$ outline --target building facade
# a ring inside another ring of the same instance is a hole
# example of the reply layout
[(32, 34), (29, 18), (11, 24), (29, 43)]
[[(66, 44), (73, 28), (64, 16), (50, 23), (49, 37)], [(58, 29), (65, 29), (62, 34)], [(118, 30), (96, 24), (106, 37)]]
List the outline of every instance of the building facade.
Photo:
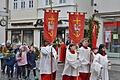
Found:
[[(36, 39), (38, 38), (36, 33), (37, 31), (37, 30), (34, 26), (34, 24), (37, 20), (37, 16), (38, 12), (37, 11), (38, 5), (37, 0), (9, 0), (9, 6), (10, 4), (9, 9), (10, 10), (9, 13), (10, 13), (9, 20), (8, 35), (8, 37), (7, 35), (9, 41), (10, 39), (12, 43), (21, 44), (25, 43), (30, 45), (34, 44), (34, 40), (38, 40)], [(37, 43), (36, 45), (38, 46)]]
[(107, 44), (106, 45), (106, 47), (108, 52), (108, 56), (111, 57), (120, 57), (120, 4), (119, 6), (120, 1), (118, 0), (108, 0), (110, 1), (106, 0), (94, 0), (94, 10), (98, 11), (98, 14), (96, 14), (96, 17), (99, 21), (100, 19), (101, 25), (101, 29), (99, 30), (101, 30), (99, 34), (99, 39), (98, 44), (101, 43)]
[(4, 25), (4, 20), (6, 24), (6, 17), (7, 15), (5, 7), (6, 9), (6, 0), (0, 0), (1, 4), (0, 2), (0, 37), (1, 35), (0, 40), (0, 44), (1, 44), (5, 42), (5, 31), (6, 25)]

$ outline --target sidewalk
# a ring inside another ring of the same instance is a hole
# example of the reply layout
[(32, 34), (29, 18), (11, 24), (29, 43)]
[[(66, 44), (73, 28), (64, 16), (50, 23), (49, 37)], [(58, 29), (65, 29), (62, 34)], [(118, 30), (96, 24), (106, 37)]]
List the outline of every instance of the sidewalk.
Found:
[(108, 58), (111, 62), (112, 65), (115, 65), (120, 66), (120, 58)]
[(111, 62), (112, 66), (111, 64), (111, 69), (109, 70), (115, 73), (120, 73), (120, 58), (108, 58)]

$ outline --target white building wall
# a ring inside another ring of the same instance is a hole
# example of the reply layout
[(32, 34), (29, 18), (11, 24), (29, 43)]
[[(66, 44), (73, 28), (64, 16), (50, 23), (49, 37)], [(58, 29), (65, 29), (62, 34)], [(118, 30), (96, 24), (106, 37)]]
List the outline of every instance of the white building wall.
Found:
[(78, 7), (78, 11), (82, 12), (86, 12), (87, 14), (86, 13), (86, 18), (89, 18), (93, 13), (93, 6), (91, 4), (91, 0), (77, 0)]
[[(53, 8), (53, 9), (58, 10), (60, 10), (59, 15), (59, 19), (68, 19), (68, 13), (66, 12), (74, 11), (74, 7), (72, 6), (68, 6), (70, 7), (66, 7), (62, 8), (64, 7)], [(38, 18), (41, 18), (39, 19), (44, 18), (44, 11), (43, 10), (39, 10), (38, 13)]]
[(4, 42), (5, 42), (5, 27), (0, 26), (0, 44)]
[(21, 0), (19, 0), (17, 1), (18, 5), (18, 8), (17, 9), (13, 9), (14, 0), (10, 0), (10, 8), (11, 20), (15, 20), (13, 21), (20, 20), (27, 20), (31, 19), (29, 20), (36, 19), (37, 19), (37, 8), (38, 4), (37, 6), (37, 0), (33, 0), (33, 8), (29, 8), (29, 0), (24, 0), (25, 2), (25, 8), (21, 8)]
[[(5, 2), (6, 4), (5, 0), (0, 0), (0, 21), (2, 19), (4, 15), (3, 12), (5, 12), (5, 6), (6, 8)], [(0, 26), (0, 44), (5, 42), (5, 27)]]
[[(76, 1), (72, 0), (66, 0), (66, 2), (65, 3), (61, 3), (60, 5), (59, 0), (52, 0), (53, 4), (51, 5), (54, 7), (61, 7), (62, 6), (63, 7), (67, 5), (74, 5), (74, 2)], [(38, 8), (45, 8), (50, 7), (50, 5), (46, 5), (46, 0), (38, 0), (38, 5), (39, 3)]]
[(94, 0), (94, 3), (98, 4), (97, 5), (95, 8), (100, 12), (98, 13), (109, 12), (113, 12), (120, 11), (120, 0)]
[(7, 36), (8, 40), (12, 41), (11, 40), (11, 31), (8, 31), (8, 35)]
[[(78, 11), (81, 12), (86, 12), (87, 14), (86, 13), (86, 18), (89, 18), (93, 13), (93, 7), (91, 5), (91, 0), (76, 0), (78, 1), (72, 0), (66, 0), (66, 3), (64, 3), (60, 4), (59, 1), (59, 0), (53, 0), (53, 9), (58, 10), (60, 10), (59, 18), (65, 19), (64, 18), (68, 19), (68, 13), (66, 12), (70, 12), (74, 11), (72, 12), (76, 11), (76, 7), (75, 7), (77, 2), (78, 6)], [(38, 10), (39, 8), (38, 14), (38, 18), (43, 18), (44, 16), (44, 11), (41, 9), (50, 8), (50, 6), (49, 5), (45, 5), (45, 0), (39, 0), (38, 4), (39, 2)]]
[(0, 11), (5, 11), (5, 9), (4, 8), (6, 7), (5, 3), (6, 5), (6, 0), (0, 0)]

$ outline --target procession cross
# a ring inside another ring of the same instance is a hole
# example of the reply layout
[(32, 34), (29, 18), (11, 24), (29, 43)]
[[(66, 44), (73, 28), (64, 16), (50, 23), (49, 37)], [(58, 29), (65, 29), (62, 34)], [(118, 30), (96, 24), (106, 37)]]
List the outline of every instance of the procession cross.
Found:
[(74, 19), (73, 21), (76, 22), (77, 26), (81, 20), (78, 19), (78, 16), (75, 21)]

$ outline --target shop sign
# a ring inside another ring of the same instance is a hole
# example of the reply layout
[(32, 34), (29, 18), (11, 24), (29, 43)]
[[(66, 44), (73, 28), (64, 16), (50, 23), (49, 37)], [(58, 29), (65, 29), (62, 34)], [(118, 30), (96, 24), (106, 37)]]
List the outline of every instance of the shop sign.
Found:
[(118, 34), (113, 34), (113, 39), (118, 39)]

